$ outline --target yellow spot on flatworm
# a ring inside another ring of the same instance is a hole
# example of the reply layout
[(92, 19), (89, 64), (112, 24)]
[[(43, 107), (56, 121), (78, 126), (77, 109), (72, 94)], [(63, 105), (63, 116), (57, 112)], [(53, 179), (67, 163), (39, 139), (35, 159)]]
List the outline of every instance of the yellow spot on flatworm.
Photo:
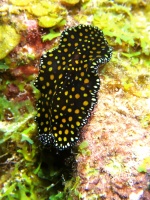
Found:
[(71, 124), (71, 128), (73, 129), (74, 128), (74, 124)]
[(72, 109), (70, 108), (68, 108), (68, 112), (72, 112)]
[(66, 119), (64, 117), (62, 120), (63, 123), (66, 123)]
[(75, 87), (72, 87), (71, 91), (72, 90), (73, 93), (75, 91)]
[(84, 83), (86, 84), (89, 83), (89, 79), (85, 78), (87, 79), (84, 79)]
[(52, 73), (50, 76), (50, 80), (54, 80), (54, 75)]
[(88, 101), (84, 101), (83, 104), (85, 106), (87, 106), (89, 104)]
[(46, 131), (48, 130), (46, 126), (44, 129), (44, 132), (48, 132)]
[(80, 89), (82, 91), (86, 90), (85, 89), (85, 87), (81, 86)]
[(79, 74), (83, 77), (85, 74), (86, 73), (82, 72)]
[(45, 117), (46, 118), (48, 118), (48, 114), (46, 112)]
[(40, 77), (40, 81), (44, 81), (44, 77)]
[(63, 75), (64, 74), (60, 74), (58, 78), (61, 79)]
[(72, 121), (73, 120), (72, 116), (69, 116), (68, 119), (68, 121)]
[(53, 130), (56, 131), (57, 129), (56, 125), (55, 127), (54, 125)]
[(64, 106), (63, 105), (62, 110), (65, 110), (66, 108), (66, 106)]
[(65, 143), (67, 140), (67, 138), (65, 137), (63, 139)]
[(66, 90), (64, 94), (67, 96), (68, 94), (68, 90), (67, 92)]
[(68, 50), (66, 47), (64, 50), (65, 53), (69, 51)]
[(86, 97), (89, 95), (86, 93), (84, 93), (83, 96)]
[(48, 61), (47, 63), (48, 65), (52, 65), (52, 61)]
[(78, 120), (76, 123), (77, 126), (80, 126), (80, 122)]
[(62, 140), (62, 138), (60, 137), (58, 137), (58, 141), (61, 142)]
[(80, 98), (80, 94), (76, 93), (78, 94), (75, 94), (75, 98), (78, 99)]
[(77, 108), (74, 112), (76, 113), (74, 114), (79, 114), (80, 110), (78, 109)]
[(63, 124), (60, 124), (61, 129), (63, 126)]
[(67, 129), (65, 129), (64, 133), (67, 135), (69, 132), (69, 130)]
[(56, 68), (59, 70), (61, 70), (62, 67), (60, 65)]
[(73, 35), (71, 35), (71, 39), (75, 39), (75, 36)]

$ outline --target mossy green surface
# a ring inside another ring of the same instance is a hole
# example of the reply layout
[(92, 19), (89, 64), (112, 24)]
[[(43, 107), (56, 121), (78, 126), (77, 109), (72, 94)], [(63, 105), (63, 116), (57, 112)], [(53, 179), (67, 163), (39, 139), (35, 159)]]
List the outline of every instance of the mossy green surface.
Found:
[(10, 52), (10, 51), (14, 49), (15, 45), (16, 47), (20, 41), (20, 36), (12, 26), (8, 25), (0, 25), (0, 59), (2, 59), (6, 57)]
[(37, 4), (32, 4), (31, 7), (28, 7), (28, 11), (35, 16), (39, 18), (38, 19), (39, 26), (43, 27), (48, 28), (52, 27), (56, 25), (62, 20), (63, 20), (66, 15), (66, 10), (60, 5), (51, 1), (42, 0), (42, 1), (35, 3)]
[(60, 36), (61, 35), (60, 32), (56, 32), (52, 29), (51, 28), (50, 33), (47, 34), (42, 36), (42, 38), (43, 42), (49, 40), (50, 41), (55, 38)]
[(66, 5), (74, 5), (80, 2), (80, 0), (60, 0), (60, 2)]
[[(105, 82), (109, 88), (113, 87), (120, 88), (127, 93), (140, 98), (150, 98), (150, 63), (149, 59), (150, 51), (149, 23), (150, 13), (149, 14), (150, 7), (149, 3), (134, 0), (126, 1), (119, 0), (117, 1), (82, 1), (76, 6), (63, 7), (58, 1), (30, 1), (10, 0), (8, 5), (0, 8), (2, 24), (0, 27), (0, 59), (8, 59), (6, 56), (17, 46), (20, 40), (20, 35), (19, 31), (26, 28), (19, 23), (19, 26), (12, 26), (13, 23), (18, 25), (14, 19), (19, 18), (20, 13), (23, 11), (27, 18), (37, 20), (39, 26), (44, 28), (57, 27), (58, 35), (50, 29), (50, 35), (45, 36), (45, 40), (50, 40), (59, 35), (59, 30), (61, 22), (65, 21), (67, 25), (71, 26), (75, 24), (91, 24), (97, 26), (102, 29), (110, 45), (114, 47), (113, 56), (107, 69), (103, 69), (102, 73), (105, 78)], [(1, 187), (0, 194), (0, 199), (5, 200), (13, 199), (22, 200), (27, 199), (34, 200), (39, 199), (43, 200), (48, 199), (74, 199), (75, 196), (78, 199), (82, 198), (82, 194), (79, 192), (78, 187), (80, 183), (80, 176), (73, 177), (70, 181), (65, 181), (65, 189), (61, 191), (56, 189), (55, 184), (57, 186), (59, 171), (52, 166), (49, 167), (48, 176), (41, 167), (42, 162), (39, 158), (40, 150), (38, 142), (36, 126), (34, 119), (36, 112), (35, 107), (31, 101), (27, 100), (17, 103), (12, 100), (8, 100), (3, 93), (7, 84), (13, 82), (13, 80), (6, 80), (6, 84), (0, 86), (1, 95), (0, 100), (1, 107), (0, 108), (0, 161), (2, 168), (0, 174), (1, 178), (0, 183)], [(117, 173), (121, 168), (121, 161), (112, 160), (107, 166), (111, 173)], [(143, 128), (148, 128), (150, 121), (150, 115), (147, 110), (139, 119)], [(90, 155), (87, 142), (83, 142), (79, 148), (79, 155), (88, 156)], [(91, 168), (87, 165), (85, 169), (88, 175), (96, 175), (97, 171)], [(0, 65), (0, 72), (3, 73), (11, 68), (3, 62)], [(27, 77), (24, 83), (18, 83), (20, 90), (24, 89), (27, 79), (31, 85), (34, 77), (30, 77), (30, 82)], [(149, 157), (137, 170), (146, 172), (145, 164), (149, 163)], [(6, 120), (6, 114), (13, 114), (13, 121)], [(38, 97), (38, 92), (34, 87), (34, 98)], [(21, 109), (25, 110), (23, 114), (19, 114)], [(97, 199), (94, 193), (93, 198)], [(6, 25), (9, 21), (11, 25)], [(17, 67), (17, 62), (13, 68)], [(112, 84), (112, 77), (114, 81)]]
[(143, 161), (138, 167), (138, 169), (137, 167), (138, 172), (142, 172), (146, 173), (150, 168), (150, 157), (146, 157)]
[(86, 156), (90, 155), (90, 152), (88, 148), (88, 142), (86, 140), (84, 141), (79, 145), (78, 149), (79, 153)]
[[(0, 144), (5, 142), (10, 139), (11, 139), (16, 142), (22, 141), (26, 141), (25, 140), (32, 144), (33, 144), (33, 142), (30, 138), (30, 132), (32, 135), (32, 131), (35, 131), (35, 124), (30, 124), (29, 122), (33, 117), (36, 114), (34, 109), (30, 101), (28, 100), (27, 100), (23, 102), (17, 103), (9, 101), (6, 99), (1, 97), (0, 100), (1, 107), (0, 110), (1, 115), (0, 120), (1, 120), (0, 125), (0, 134), (1, 132), (0, 139)], [(5, 121), (4, 122), (6, 116), (5, 115), (17, 116), (18, 117), (14, 117), (13, 121), (9, 123)], [(26, 109), (26, 113), (21, 116), (20, 115), (20, 109), (22, 108)]]
[(19, 6), (26, 6), (31, 2), (33, 1), (29, 0), (25, 0), (27, 1), (21, 0), (10, 0), (8, 1), (14, 5)]
[(59, 23), (62, 19), (62, 18), (56, 15), (53, 17), (49, 16), (45, 16), (38, 18), (39, 22), (39, 26), (47, 28), (52, 27)]

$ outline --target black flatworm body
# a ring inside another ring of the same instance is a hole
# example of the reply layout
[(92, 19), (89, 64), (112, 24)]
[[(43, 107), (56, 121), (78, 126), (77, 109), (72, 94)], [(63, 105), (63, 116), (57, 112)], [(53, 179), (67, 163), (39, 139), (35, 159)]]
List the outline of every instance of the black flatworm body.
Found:
[(92, 110), (97, 101), (97, 93), (100, 86), (100, 82), (98, 74), (98, 66), (106, 63), (110, 60), (112, 52), (112, 48), (108, 46), (107, 42), (104, 37), (102, 31), (96, 27), (88, 25), (80, 25), (67, 29), (62, 32), (59, 46), (50, 52), (45, 53), (41, 58), (40, 69), (39, 75), (36, 81), (36, 87), (41, 91), (41, 96), (37, 104), (38, 113), (36, 119), (41, 142), (45, 145), (53, 145), (56, 149), (63, 150), (71, 147), (81, 138), (79, 133), (84, 124), (86, 124)]

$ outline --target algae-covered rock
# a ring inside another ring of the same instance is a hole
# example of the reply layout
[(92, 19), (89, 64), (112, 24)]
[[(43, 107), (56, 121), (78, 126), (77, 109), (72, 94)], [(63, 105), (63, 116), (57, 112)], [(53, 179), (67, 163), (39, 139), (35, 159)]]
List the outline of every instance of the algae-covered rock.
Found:
[(28, 9), (29, 12), (33, 15), (37, 17), (38, 21), (38, 25), (42, 27), (47, 28), (55, 26), (58, 23), (65, 17), (67, 13), (65, 8), (61, 6), (58, 2), (56, 3), (52, 2), (54, 1), (49, 1), (43, 0), (37, 3), (32, 4)]
[(9, 0), (11, 4), (12, 3), (13, 5), (20, 6), (26, 6), (32, 1), (30, 0)]
[(50, 14), (56, 14), (60, 12), (61, 11), (63, 11), (63, 8), (61, 7), (56, 3), (51, 3), (53, 2), (43, 0), (43, 1), (38, 2), (40, 3), (35, 3), (31, 5), (30, 10), (30, 12), (34, 15), (38, 17), (42, 16), (46, 16)]
[(54, 18), (56, 17), (47, 16), (43, 16), (38, 18), (39, 22), (39, 26), (46, 28), (53, 27), (54, 26), (62, 20), (62, 19), (63, 18), (59, 17)]
[(51, 9), (51, 7), (47, 7), (41, 4), (42, 3), (36, 3), (38, 4), (33, 4), (31, 7), (31, 13), (34, 14), (34, 15), (40, 17), (38, 16), (43, 16), (48, 15), (48, 14)]
[(80, 0), (60, 0), (61, 3), (67, 5), (74, 5), (78, 3), (79, 3)]
[(17, 46), (20, 40), (20, 35), (16, 33), (15, 29), (9, 25), (0, 25), (0, 59), (3, 59), (9, 52), (13, 50), (15, 46)]

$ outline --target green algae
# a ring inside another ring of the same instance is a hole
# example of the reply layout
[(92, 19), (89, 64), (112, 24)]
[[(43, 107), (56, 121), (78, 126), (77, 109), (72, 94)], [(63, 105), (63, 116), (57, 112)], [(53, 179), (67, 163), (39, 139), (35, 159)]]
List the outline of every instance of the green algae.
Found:
[(150, 113), (145, 113), (147, 114), (142, 114), (144, 115), (140, 117), (140, 122), (143, 128), (148, 128), (150, 125)]
[(10, 52), (11, 51), (19, 44), (20, 40), (20, 36), (12, 26), (8, 25), (0, 25), (0, 59), (2, 59), (6, 57)]
[[(99, 3), (97, 7), (96, 6), (92, 6), (93, 1), (90, 1), (85, 4), (83, 8), (83, 12), (82, 12), (75, 16), (75, 19), (80, 23), (86, 23), (87, 19), (86, 15), (88, 10), (89, 12), (88, 14), (94, 15), (93, 16), (92, 24), (99, 27), (101, 29), (102, 29), (105, 35), (110, 37), (115, 38), (115, 44), (122, 45), (125, 43), (129, 45), (129, 48), (134, 46), (135, 45), (140, 45), (141, 47), (142, 53), (146, 55), (149, 55), (150, 51), (149, 45), (148, 44), (150, 43), (149, 32), (147, 31), (149, 14), (144, 12), (138, 12), (131, 11), (131, 7), (126, 5), (127, 6), (121, 5), (123, 4), (118, 5), (117, 3), (109, 2), (108, 3), (104, 2)], [(85, 11), (85, 15), (83, 14)]]
[[(17, 142), (21, 140), (24, 141), (26, 140), (27, 141), (31, 143), (31, 138), (30, 140), (29, 136), (31, 133), (31, 131), (35, 131), (36, 129), (35, 124), (28, 124), (29, 122), (33, 117), (36, 113), (34, 109), (33, 110), (33, 106), (29, 100), (27, 100), (23, 102), (18, 103), (9, 101), (5, 98), (4, 97), (0, 97), (0, 105), (1, 103), (0, 112), (1, 113), (0, 120), (1, 120), (0, 125), (0, 144), (4, 143), (5, 142), (10, 139), (11, 139)], [(8, 111), (9, 113), (9, 114), (12, 118), (11, 122), (9, 122), (5, 121), (6, 114), (8, 117)], [(20, 115), (20, 109), (22, 108), (26, 109), (27, 111), (28, 112), (21, 116)]]
[(144, 173), (148, 171), (149, 168), (150, 170), (150, 157), (146, 157), (143, 161), (138, 167), (138, 169), (137, 167), (138, 172), (144, 172)]
[(72, 194), (72, 191), (76, 197), (80, 197), (80, 193), (78, 189), (78, 187), (80, 183), (81, 180), (79, 176), (77, 176), (71, 179), (71, 180), (66, 182), (64, 191), (65, 191), (66, 194), (66, 198), (72, 200), (73, 200), (74, 196), (70, 195)]
[(50, 41), (55, 38), (60, 36), (62, 34), (60, 32), (56, 32), (52, 29), (49, 31), (51, 32), (47, 34), (42, 36), (42, 38), (43, 42), (49, 40)]
[(91, 152), (90, 151), (88, 148), (88, 144), (89, 145), (87, 141), (86, 140), (84, 141), (79, 145), (78, 150), (80, 154), (84, 155), (89, 156)]
[[(19, 165), (22, 163), (18, 162), (15, 166), (15, 167), (12, 173), (11, 174), (11, 181), (9, 180), (5, 180), (5, 184), (1, 192), (1, 198), (4, 199), (18, 199), (22, 200), (27, 199), (34, 200), (38, 199), (38, 193), (35, 193), (35, 186), (36, 184), (36, 188), (40, 183), (32, 174), (32, 179), (31, 178), (27, 171), (28, 170), (19, 170)], [(32, 180), (36, 181), (33, 185), (33, 183)], [(5, 178), (3, 177), (2, 177), (3, 179)]]
[(116, 174), (118, 175), (122, 173), (123, 170), (125, 170), (123, 163), (121, 158), (112, 158), (110, 162), (107, 164), (105, 168), (109, 174), (113, 175), (112, 176)]
[(65, 198), (64, 193), (60, 192), (57, 192), (59, 193), (55, 195), (51, 195), (49, 198), (49, 200), (61, 200)]
[(5, 62), (0, 61), (0, 71), (5, 71), (10, 68), (9, 67), (9, 66), (4, 63)]

